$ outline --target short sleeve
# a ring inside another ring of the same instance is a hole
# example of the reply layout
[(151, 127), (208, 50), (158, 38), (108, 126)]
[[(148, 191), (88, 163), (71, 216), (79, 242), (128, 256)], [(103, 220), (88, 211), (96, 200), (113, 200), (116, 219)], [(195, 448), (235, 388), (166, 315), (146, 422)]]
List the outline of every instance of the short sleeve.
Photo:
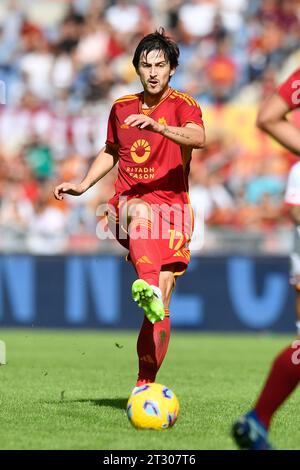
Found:
[(113, 106), (110, 113), (108, 121), (107, 132), (107, 136), (106, 143), (113, 144), (113, 145), (118, 144), (117, 132), (116, 117), (116, 113), (115, 106)]
[(177, 112), (178, 117), (180, 126), (183, 127), (188, 123), (194, 123), (203, 127), (204, 126), (202, 116), (202, 112), (200, 107), (196, 101), (191, 97), (187, 96), (181, 103), (178, 107)]
[(295, 109), (300, 107), (300, 69), (297, 69), (283, 84), (279, 86), (277, 92), (283, 99), (287, 104), (291, 110)]
[(285, 195), (285, 201), (287, 204), (294, 205), (300, 205), (300, 162), (297, 162), (291, 169), (288, 177)]

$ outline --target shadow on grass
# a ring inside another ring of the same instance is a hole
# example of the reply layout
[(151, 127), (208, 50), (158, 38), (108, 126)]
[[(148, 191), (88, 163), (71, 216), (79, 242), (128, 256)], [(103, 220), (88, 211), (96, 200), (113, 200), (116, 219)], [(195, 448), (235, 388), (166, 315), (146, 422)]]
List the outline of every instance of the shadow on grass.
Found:
[(73, 402), (86, 403), (90, 403), (91, 405), (103, 407), (110, 407), (120, 409), (126, 409), (128, 398), (115, 398), (111, 399), (107, 398), (102, 398), (104, 399), (85, 399), (73, 400)]
[(61, 404), (59, 405), (74, 403), (85, 403), (89, 404), (93, 406), (106, 407), (108, 407), (125, 410), (127, 404), (128, 398), (115, 398), (109, 399), (111, 398), (95, 399), (75, 399), (69, 400), (65, 398), (61, 400), (51, 401), (44, 402), (44, 403), (49, 404), (54, 404), (56, 405)]

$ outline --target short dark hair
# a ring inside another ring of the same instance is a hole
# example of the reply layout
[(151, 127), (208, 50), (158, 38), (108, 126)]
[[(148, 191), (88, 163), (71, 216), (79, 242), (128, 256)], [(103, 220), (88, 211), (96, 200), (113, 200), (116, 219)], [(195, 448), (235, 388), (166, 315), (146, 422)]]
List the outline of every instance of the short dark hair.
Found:
[(139, 61), (140, 57), (144, 52), (147, 56), (152, 50), (158, 50), (163, 52), (170, 65), (171, 69), (177, 68), (178, 64), (178, 60), (180, 52), (178, 47), (176, 43), (170, 37), (166, 36), (164, 28), (160, 28), (154, 33), (150, 34), (146, 36), (141, 40), (136, 49), (133, 58), (132, 62), (136, 70), (138, 69)]

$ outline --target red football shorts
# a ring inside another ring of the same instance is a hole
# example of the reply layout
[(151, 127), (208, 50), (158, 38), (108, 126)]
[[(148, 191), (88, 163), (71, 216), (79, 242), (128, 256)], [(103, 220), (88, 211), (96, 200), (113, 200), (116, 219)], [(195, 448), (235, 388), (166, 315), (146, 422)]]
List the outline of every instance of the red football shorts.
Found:
[[(174, 214), (167, 214), (163, 211), (152, 205), (151, 213), (152, 215), (152, 230), (149, 236), (154, 237), (157, 241), (161, 254), (162, 261), (161, 270), (167, 270), (173, 272), (175, 276), (182, 275), (187, 268), (190, 260), (189, 242), (192, 234), (193, 226), (193, 216), (191, 207), (188, 217), (184, 217), (178, 205), (178, 216), (174, 218)], [(108, 203), (107, 217), (108, 227), (110, 231), (121, 245), (129, 251), (129, 238), (127, 228), (127, 210), (126, 203), (134, 197), (126, 198), (120, 198), (116, 194)], [(126, 258), (130, 261), (130, 255)], [(144, 198), (138, 198), (144, 200)]]

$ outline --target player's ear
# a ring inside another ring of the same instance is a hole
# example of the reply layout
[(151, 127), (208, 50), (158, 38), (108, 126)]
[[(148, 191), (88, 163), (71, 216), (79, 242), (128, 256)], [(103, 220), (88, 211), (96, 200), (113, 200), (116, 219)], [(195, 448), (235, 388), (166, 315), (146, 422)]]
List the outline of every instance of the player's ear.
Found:
[(170, 77), (172, 77), (174, 75), (175, 71), (175, 69), (171, 69), (170, 72)]

